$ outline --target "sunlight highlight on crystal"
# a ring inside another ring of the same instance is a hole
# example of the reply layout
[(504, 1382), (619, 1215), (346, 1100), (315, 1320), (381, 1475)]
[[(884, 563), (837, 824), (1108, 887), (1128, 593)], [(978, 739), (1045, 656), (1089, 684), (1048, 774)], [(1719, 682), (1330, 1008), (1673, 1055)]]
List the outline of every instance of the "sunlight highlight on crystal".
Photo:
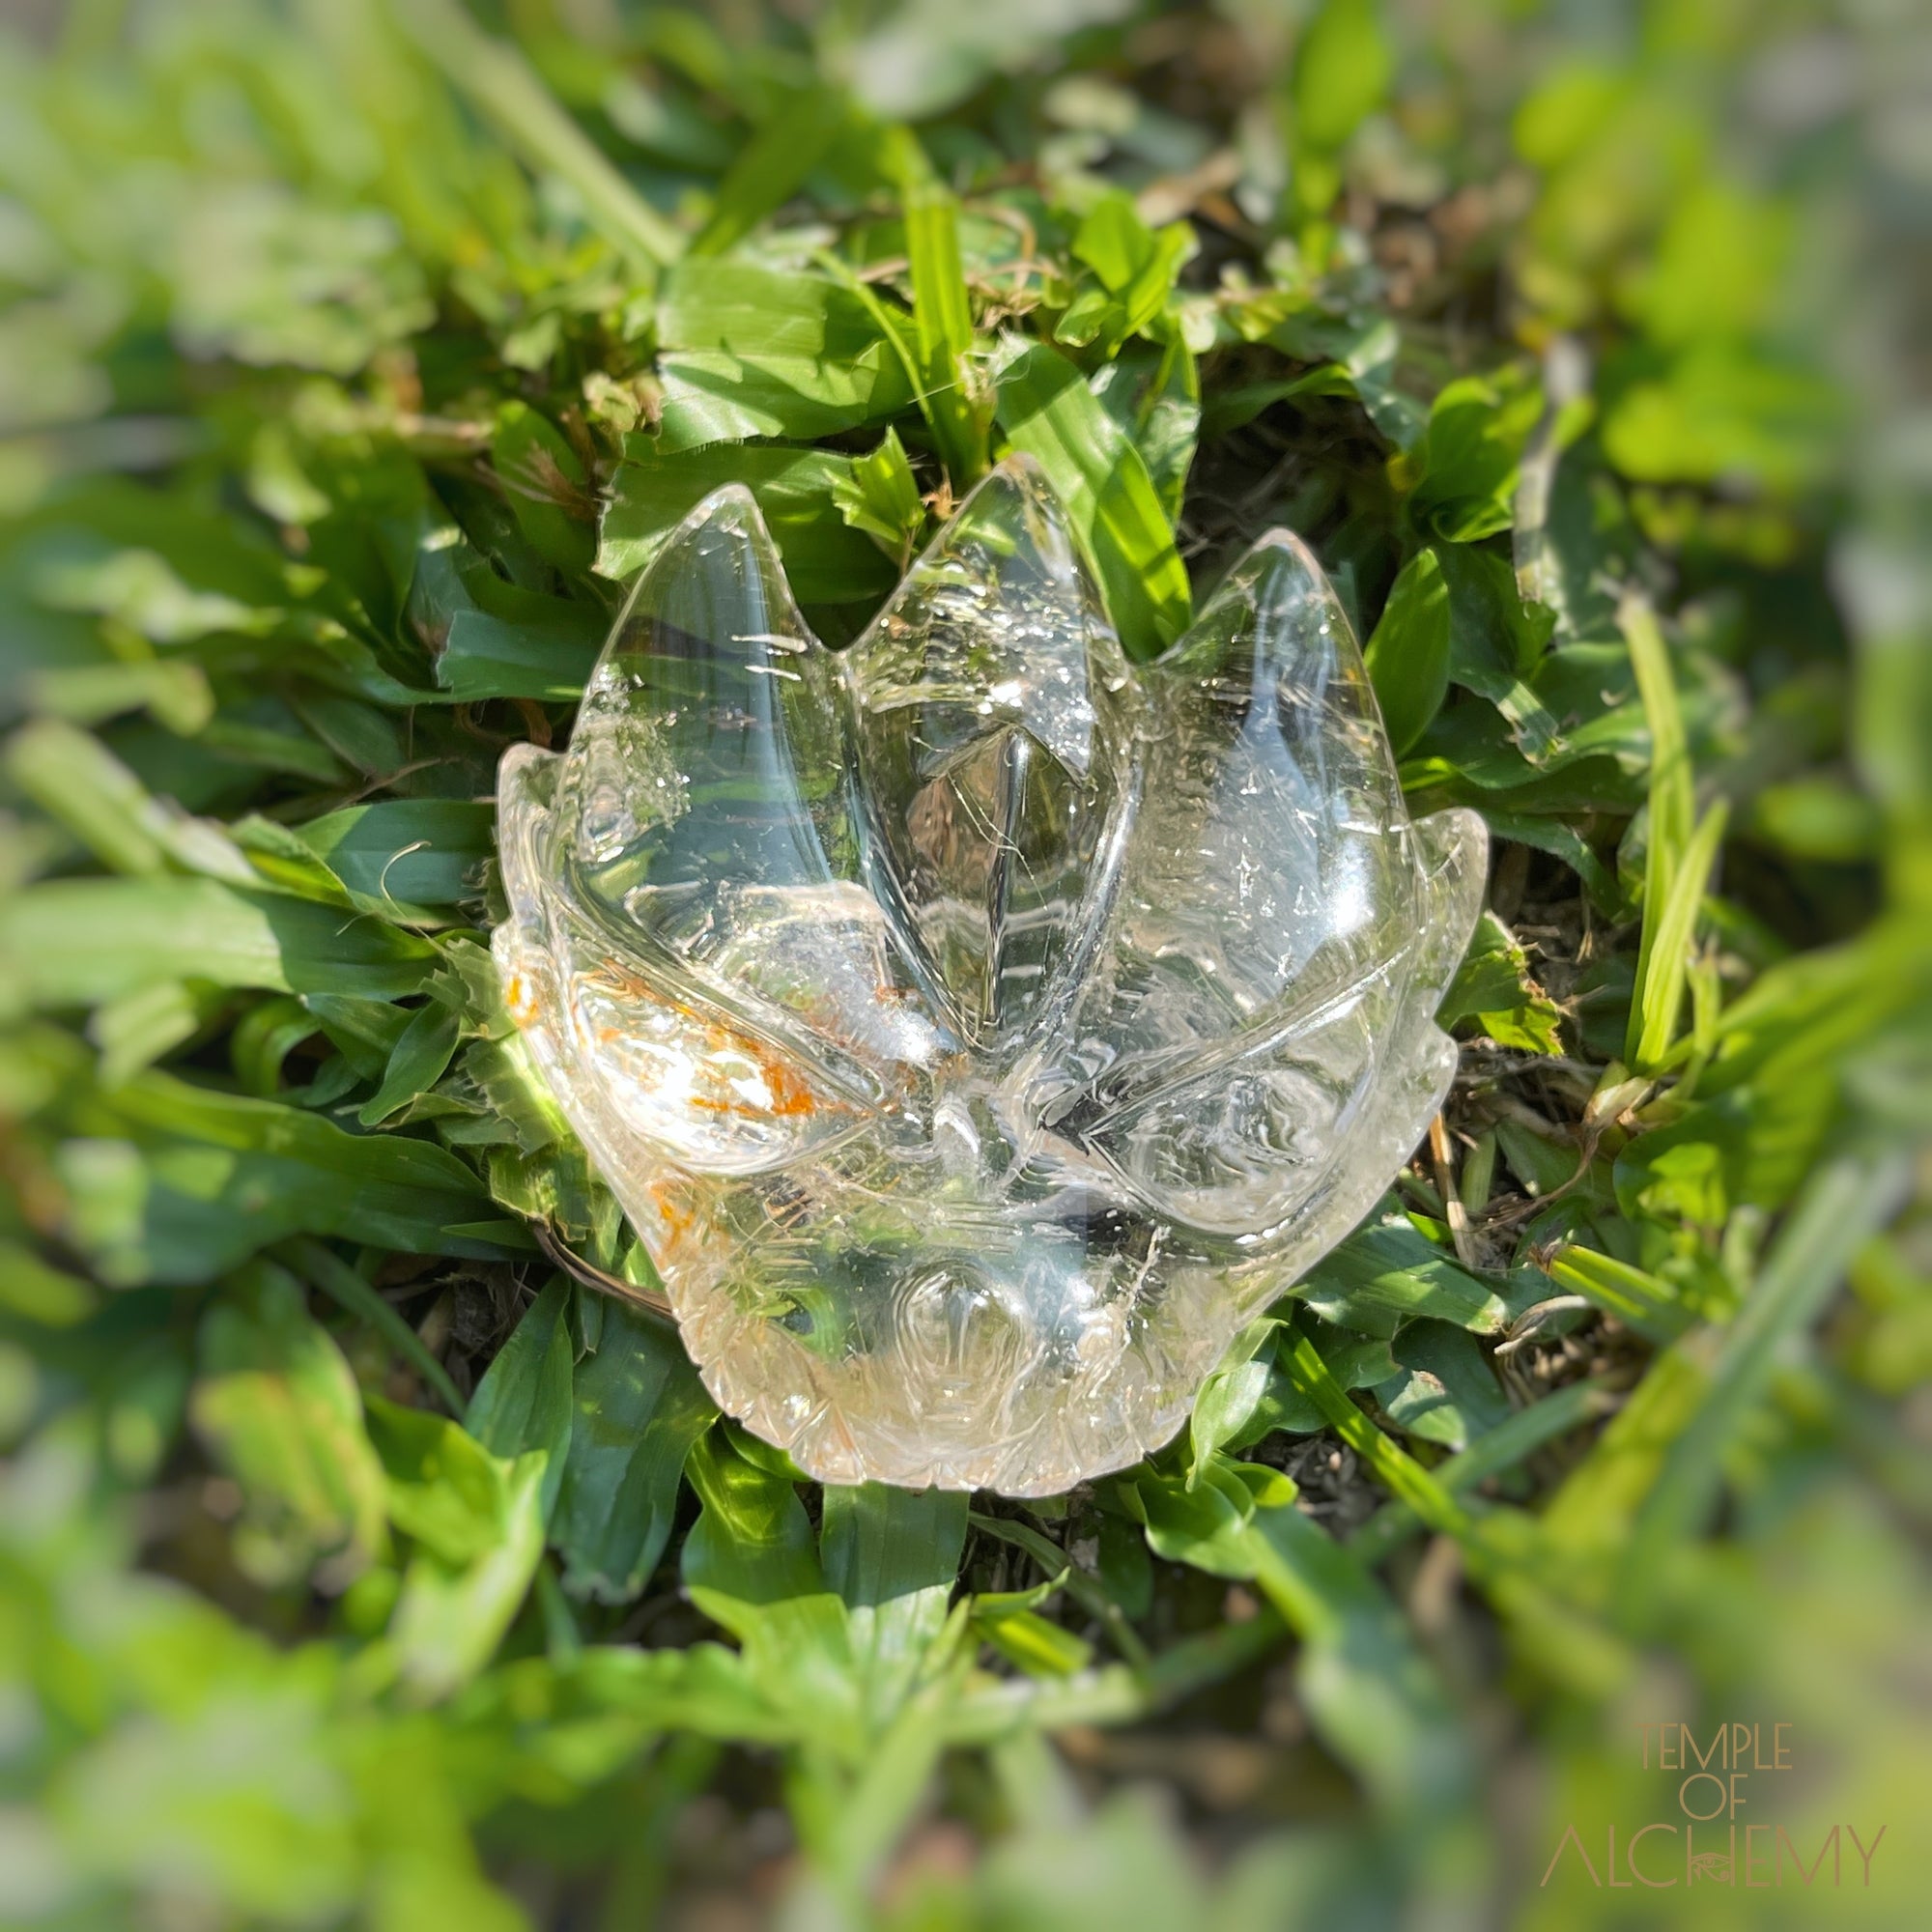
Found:
[(1236, 567), (1183, 639), (1137, 673), (1124, 661), (1040, 471), (1016, 457), (976, 489), (857, 644), (833, 654), (803, 622), (751, 493), (722, 489), (694, 511), (639, 582), (591, 678), (567, 753), (514, 747), (499, 773), (499, 837), (510, 915), (494, 939), (510, 1009), (565, 1114), (647, 1246), (705, 1381), (721, 1404), (819, 1479), (1049, 1493), (1131, 1462), (1174, 1434), (1234, 1333), (1361, 1220), (1421, 1135), (1449, 1085), (1456, 1053), (1432, 1017), (1479, 911), (1488, 840), (1480, 817), (1460, 810), (1410, 823), (1355, 638), (1320, 567), (1296, 537), (1271, 531)]

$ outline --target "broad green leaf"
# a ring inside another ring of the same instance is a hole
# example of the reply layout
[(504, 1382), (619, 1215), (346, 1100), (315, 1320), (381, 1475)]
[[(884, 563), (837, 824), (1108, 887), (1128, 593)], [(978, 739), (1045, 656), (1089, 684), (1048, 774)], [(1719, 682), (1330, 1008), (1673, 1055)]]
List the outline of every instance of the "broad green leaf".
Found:
[(973, 361), (975, 338), (958, 234), (958, 207), (955, 199), (931, 174), (914, 137), (907, 133), (895, 144), (901, 177), (906, 241), (914, 297), (914, 319), (923, 407), (938, 442), (956, 497), (963, 495), (987, 468), (987, 414), (979, 387), (982, 380)]
[(1145, 462), (1157, 497), (1170, 522), (1178, 521), (1204, 419), (1199, 364), (1178, 329), (1169, 342), (1131, 344), (1091, 377), (1089, 385), (1103, 408), (1130, 437)]
[(1398, 755), (1406, 752), (1440, 708), (1448, 684), (1450, 654), (1449, 593), (1434, 552), (1425, 548), (1412, 556), (1398, 576), (1378, 622), (1366, 646), (1366, 664), (1393, 748)]
[(829, 1588), (804, 1508), (788, 1479), (757, 1467), (738, 1453), (724, 1431), (715, 1429), (697, 1440), (685, 1466), (703, 1507), (683, 1547), (682, 1569), (686, 1587), (696, 1605), (739, 1638), (751, 1678), (773, 1705), (791, 1714), (801, 1739), (849, 1762), (859, 1752), (864, 1732), (861, 1685), (844, 1602)]
[[(1259, 1502), (1255, 1486), (1243, 1478), (1246, 1466), (1218, 1456), (1207, 1460), (1199, 1482), (1191, 1486), (1181, 1478), (1153, 1468), (1134, 1473), (1130, 1487), (1146, 1528), (1149, 1547), (1159, 1556), (1226, 1577), (1244, 1578), (1254, 1575), (1253, 1557), (1247, 1544), (1247, 1529)], [(1294, 1485), (1274, 1471), (1264, 1471), (1275, 1490), (1271, 1502), (1292, 1502)]]
[(569, 1328), (570, 1286), (565, 1277), (555, 1276), (531, 1304), (494, 1359), (469, 1403), (465, 1419), (466, 1430), (493, 1455), (509, 1460), (539, 1450), (546, 1456), (541, 1500), (542, 1515), (549, 1521), (567, 1467), (567, 1454), (573, 1431), (573, 1347)]
[(587, 570), (595, 554), (597, 499), (580, 454), (555, 426), (522, 401), (510, 401), (498, 408), (491, 460), (518, 525), (534, 549), (558, 569), (574, 575)]
[(1155, 232), (1141, 219), (1130, 196), (1117, 190), (1103, 195), (1083, 217), (1071, 252), (1094, 271), (1106, 297), (1076, 324), (1077, 301), (1055, 332), (1058, 341), (1090, 346), (1102, 357), (1113, 358), (1129, 336), (1146, 331), (1164, 311), (1179, 267), (1195, 251), (1195, 238), (1185, 223), (1174, 222)]
[(1509, 528), (1523, 447), (1544, 408), (1540, 388), (1515, 372), (1507, 372), (1495, 378), (1463, 377), (1444, 386), (1434, 402), (1420, 454), (1422, 475), (1409, 499), (1409, 513), (1420, 531), (1452, 544), (1466, 544)]
[(512, 1459), (493, 1455), (457, 1421), (371, 1395), (368, 1399), (369, 1431), (385, 1470), (388, 1516), (398, 1529), (448, 1566), (460, 1568), (481, 1557), (497, 1546), (508, 1525), (512, 1508)]
[(1134, 1532), (1131, 1524), (1117, 1515), (1102, 1515), (1097, 1539), (1098, 1579), (1108, 1600), (1129, 1618), (1144, 1617), (1151, 1606), (1153, 1591), (1153, 1577), (1144, 1536)]
[(828, 1587), (808, 1518), (790, 1483), (748, 1463), (716, 1430), (700, 1439), (687, 1459), (687, 1470), (705, 1509), (685, 1543), (683, 1565), (686, 1586), (748, 1610), (823, 1593)]
[(831, 490), (844, 522), (870, 536), (901, 570), (905, 569), (924, 525), (926, 512), (903, 448), (895, 430), (889, 429), (877, 449), (867, 456), (855, 458), (848, 476), (835, 480)]
[(644, 567), (667, 536), (711, 492), (733, 481), (752, 488), (783, 557), (792, 589), (802, 604), (834, 604), (876, 598), (890, 587), (894, 572), (868, 538), (846, 526), (833, 494), (833, 485), (849, 477), (851, 459), (831, 452), (766, 446), (715, 445), (675, 453), (659, 453), (649, 438), (632, 437), (626, 442), (626, 461), (617, 472), (604, 524), (598, 569), (607, 576), (626, 579)]
[(413, 1013), (392, 1051), (381, 1087), (356, 1116), (364, 1126), (376, 1126), (403, 1109), (440, 1079), (456, 1050), (460, 1022), (458, 1013), (433, 1000)]
[(408, 602), (408, 625), (432, 655), (437, 687), (453, 702), (472, 702), (497, 696), (561, 700), (579, 696), (610, 624), (611, 612), (599, 603), (560, 597), (500, 576), (453, 525), (439, 524), (419, 539)]
[(867, 1676), (874, 1721), (882, 1720), (904, 1696), (946, 1625), (967, 1526), (968, 1496), (958, 1492), (913, 1492), (872, 1484), (855, 1488), (829, 1486), (824, 1491), (819, 1550), (827, 1582), (845, 1604), (853, 1656)]
[(65, 1232), (105, 1279), (117, 1284), (198, 1282), (291, 1234), (341, 1235), (418, 1253), (497, 1255), (522, 1233), (508, 1224), (486, 1229), (487, 1200), (476, 1178), (455, 1156), (431, 1143), (394, 1135), (355, 1135), (298, 1108), (219, 1093), (150, 1070), (91, 1104), (55, 1157), (68, 1199)]
[(1293, 1332), (1285, 1328), (1277, 1340), (1277, 1350), (1292, 1341), (1293, 1331), (1308, 1334), (1330, 1374), (1344, 1389), (1370, 1388), (1397, 1374), (1398, 1360), (1392, 1350), (1392, 1338), (1366, 1336), (1327, 1322), (1303, 1317)]
[(411, 1010), (387, 1002), (317, 992), (303, 995), (297, 1004), (310, 1015), (361, 1079), (379, 1080), (412, 1016)]
[(1248, 1324), (1236, 1338), (1196, 1396), (1190, 1419), (1188, 1486), (1195, 1489), (1217, 1451), (1231, 1444), (1248, 1439), (1246, 1433), (1263, 1403), (1272, 1373), (1273, 1344), (1282, 1324), (1276, 1318), (1263, 1317)]
[(296, 827), (296, 837), (327, 866), (359, 906), (398, 921), (421, 922), (421, 917), (481, 895), (483, 867), (495, 851), (493, 808), (466, 800), (386, 800), (347, 808)]
[(274, 1588), (301, 1578), (320, 1558), (334, 1556), (343, 1580), (387, 1550), (383, 1469), (364, 1429), (361, 1399), (353, 1374), (333, 1341), (309, 1316), (298, 1284), (281, 1268), (257, 1262), (240, 1276), (202, 1320), (199, 1373), (189, 1409), (202, 1442), (242, 1488), (244, 1513), (235, 1531), (236, 1559), (256, 1582)]
[(1493, 842), (1517, 842), (1562, 860), (1580, 879), (1594, 908), (1613, 921), (1625, 910), (1625, 898), (1618, 881), (1582, 836), (1557, 817), (1520, 815), (1496, 809), (1486, 812)]
[(668, 1325), (612, 1301), (603, 1307), (598, 1344), (576, 1367), (569, 1450), (552, 1530), (565, 1565), (565, 1585), (573, 1594), (607, 1603), (627, 1603), (640, 1593), (656, 1570), (670, 1535), (681, 1476), (689, 1451), (718, 1412)]
[(1271, 1434), (1309, 1435), (1318, 1433), (1326, 1426), (1322, 1412), (1295, 1389), (1291, 1379), (1275, 1364), (1271, 1353), (1260, 1393), (1241, 1427), (1222, 1445), (1231, 1452), (1240, 1450)]
[(1081, 546), (1093, 565), (1111, 616), (1129, 654), (1149, 659), (1180, 635), (1191, 615), (1191, 594), (1169, 522), (1141, 455), (1069, 363), (1046, 345), (1009, 338), (998, 375), (998, 418), (1011, 446), (1037, 460), (1066, 508)]
[(696, 350), (664, 354), (659, 359), (666, 400), (657, 445), (666, 455), (753, 438), (816, 439), (877, 423), (893, 415), (910, 398), (895, 350), (877, 337), (859, 360), (834, 364), (775, 356), (749, 358), (727, 351)]
[(1459, 1451), (1508, 1417), (1510, 1406), (1479, 1344), (1466, 1330), (1442, 1321), (1425, 1320), (1410, 1323), (1394, 1339), (1393, 1351), (1401, 1372), (1376, 1388), (1377, 1400), (1389, 1419), (1409, 1435)]
[(1262, 311), (1242, 331), (1263, 334), (1268, 343), (1295, 359), (1319, 365), (1308, 377), (1311, 394), (1340, 393), (1332, 383), (1337, 374), (1355, 394), (1378, 432), (1400, 451), (1412, 452), (1426, 432), (1428, 418), (1424, 408), (1397, 380), (1402, 335), (1391, 318), (1371, 312), (1338, 314), (1310, 304), (1305, 297), (1296, 297), (1284, 318), (1278, 301), (1262, 303)]
[[(1394, 70), (1394, 52), (1380, 26), (1376, 0), (1323, 0), (1303, 33), (1295, 54), (1291, 84), (1294, 132), (1298, 145), (1328, 153), (1341, 148), (1359, 125), (1380, 103)], [(1303, 202), (1304, 213), (1315, 213), (1321, 209)]]
[(293, 698), (292, 707), (304, 724), (343, 761), (365, 776), (386, 781), (397, 776), (408, 759), (403, 736), (393, 713), (359, 698), (341, 695), (303, 693)]
[(1437, 1022), (1446, 1029), (1471, 1018), (1487, 1037), (1501, 1045), (1534, 1053), (1551, 1054), (1561, 1052), (1560, 1011), (1530, 977), (1527, 955), (1508, 928), (1492, 912), (1483, 913), (1468, 952), (1437, 1010)]
[[(709, 351), (726, 355), (755, 368), (794, 365), (818, 367), (830, 375), (860, 361), (880, 345), (881, 335), (871, 310), (852, 288), (817, 271), (788, 270), (745, 261), (689, 259), (668, 273), (661, 285), (656, 313), (660, 347), (668, 352)], [(910, 395), (902, 392), (899, 407), (910, 405)]]
[(543, 1552), (543, 1488), (548, 1457), (540, 1450), (503, 1465), (501, 1502), (496, 1531), (488, 1543), (467, 1561), (453, 1561), (430, 1548), (418, 1548), (410, 1560), (388, 1634), (405, 1690), (417, 1701), (436, 1701), (453, 1692), (488, 1663), (525, 1601)]
[[(1571, 736), (1577, 723), (1573, 706), (1561, 705), (1539, 672), (1551, 629), (1548, 613), (1533, 611), (1522, 603), (1510, 562), (1492, 549), (1441, 543), (1432, 549), (1449, 600), (1449, 679), (1490, 700), (1503, 716), (1511, 742), (1531, 764), (1548, 770), (1562, 749), (1575, 757), (1590, 748), (1587, 735)], [(1573, 727), (1569, 732), (1558, 726), (1559, 716)]]
[(1364, 1229), (1334, 1249), (1291, 1293), (1324, 1320), (1372, 1335), (1390, 1337), (1405, 1319), (1427, 1316), (1453, 1321), (1479, 1334), (1498, 1333), (1507, 1319), (1507, 1307), (1495, 1293), (1404, 1222), (1394, 1222)]
[(454, 702), (477, 702), (497, 697), (525, 697), (547, 701), (566, 701), (580, 696), (596, 660), (606, 625), (602, 614), (584, 607), (563, 606), (545, 623), (531, 626), (481, 610), (461, 611), (453, 615), (435, 669), (440, 689)]
[(900, 351), (860, 294), (821, 274), (779, 270), (741, 262), (686, 261), (667, 278), (659, 306), (660, 370), (666, 396), (656, 446), (665, 454), (750, 437), (814, 438), (884, 420), (911, 405), (913, 397)]
[(1354, 384), (1346, 368), (1338, 363), (1321, 363), (1298, 376), (1222, 388), (1203, 401), (1202, 435), (1211, 440), (1242, 427), (1278, 403), (1308, 397), (1354, 394)]
[(196, 980), (219, 985), (280, 991), (325, 991), (388, 999), (419, 990), (437, 956), (428, 944), (367, 916), (347, 918), (338, 910), (267, 893), (246, 893), (210, 879), (60, 880), (33, 886), (0, 906), (0, 957), (17, 999), (33, 1009), (95, 1006), (159, 980)]

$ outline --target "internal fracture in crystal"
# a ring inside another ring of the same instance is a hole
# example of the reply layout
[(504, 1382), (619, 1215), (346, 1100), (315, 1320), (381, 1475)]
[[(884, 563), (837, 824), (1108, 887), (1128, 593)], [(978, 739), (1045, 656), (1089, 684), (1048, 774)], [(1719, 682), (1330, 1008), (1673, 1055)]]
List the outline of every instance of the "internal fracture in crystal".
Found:
[(1048, 1494), (1131, 1462), (1174, 1434), (1233, 1335), (1363, 1218), (1414, 1145), (1445, 1094), (1456, 1059), (1433, 1013), (1478, 914), (1488, 842), (1481, 819), (1461, 810), (1410, 821), (1355, 638), (1318, 563), (1293, 534), (1270, 532), (1235, 567), (1186, 636), (1151, 667), (1128, 668), (1038, 468), (1010, 458), (975, 490), (856, 644), (834, 654), (805, 625), (751, 493), (732, 486), (700, 503), (639, 581), (591, 678), (566, 753), (516, 746), (501, 763), (497, 817), (509, 916), (494, 938), (508, 1003), (533, 1060), (655, 1263), (691, 1353), (718, 1402), (817, 1478)]

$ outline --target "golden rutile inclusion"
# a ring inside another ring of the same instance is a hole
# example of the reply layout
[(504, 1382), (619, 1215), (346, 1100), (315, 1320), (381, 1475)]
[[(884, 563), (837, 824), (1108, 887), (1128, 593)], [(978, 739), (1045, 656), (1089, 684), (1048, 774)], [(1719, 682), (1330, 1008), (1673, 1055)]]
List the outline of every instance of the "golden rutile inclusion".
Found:
[(804, 624), (751, 494), (731, 487), (701, 503), (639, 582), (591, 678), (567, 753), (515, 747), (501, 764), (498, 825), (510, 914), (494, 940), (510, 1008), (547, 1082), (653, 1258), (691, 1352), (719, 1402), (818, 1478), (1052, 1493), (1167, 1439), (1235, 1332), (1363, 1217), (1423, 1131), (1450, 1081), (1455, 1052), (1432, 1017), (1480, 904), (1487, 835), (1470, 811), (1409, 819), (1356, 641), (1321, 571), (1296, 537), (1271, 532), (1235, 567), (1187, 635), (1151, 667), (1127, 667), (1038, 469), (1013, 459), (975, 491), (857, 643), (835, 655)]

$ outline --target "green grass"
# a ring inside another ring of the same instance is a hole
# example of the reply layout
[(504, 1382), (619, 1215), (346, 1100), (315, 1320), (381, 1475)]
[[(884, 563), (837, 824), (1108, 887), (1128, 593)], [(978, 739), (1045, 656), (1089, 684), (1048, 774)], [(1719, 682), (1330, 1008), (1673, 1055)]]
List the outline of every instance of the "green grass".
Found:
[[(1926, 526), (1874, 428), (1906, 407), (1833, 234), (1900, 188), (1848, 99), (1766, 128), (1767, 74), (1826, 58), (1909, 68), (1909, 25), (1678, 4), (1585, 47), (1534, 7), (1068, 10), (746, 8), (731, 39), (703, 11), (591, 4), (80, 4), (0, 64), (0, 1606), (6, 1866), (29, 1925), (693, 1927), (757, 1920), (914, 1932), (1097, 1927), (1706, 1922), (1716, 1891), (1615, 1894), (1547, 1861), (1570, 1822), (1592, 1851), (1678, 1807), (1637, 1752), (1639, 1724), (1788, 1723), (1808, 1777), (1750, 1796), (1808, 1859), (1832, 1824), (1892, 1830), (1866, 1888), (1724, 1896), (1739, 1925), (1916, 1924), (1928, 1731), (1898, 1686), (1928, 1607), (1923, 1385), (1932, 1361), (1932, 1227), (1921, 1163), (1932, 1059), (1932, 660), (1903, 611)], [(1367, 1223), (1238, 1341), (1175, 1445), (1049, 1503), (816, 1487), (714, 1410), (668, 1325), (592, 1286), (649, 1268), (520, 1055), (490, 969), (495, 761), (513, 741), (558, 742), (625, 582), (718, 483), (752, 485), (820, 635), (854, 638), (949, 505), (1008, 449), (1037, 457), (1065, 501), (1127, 649), (1152, 657), (1254, 535), (1284, 522), (1314, 543), (1358, 624), (1416, 810), (1474, 805), (1493, 829), (1490, 911), (1442, 1011), (1465, 1048), (1445, 1119)]]

